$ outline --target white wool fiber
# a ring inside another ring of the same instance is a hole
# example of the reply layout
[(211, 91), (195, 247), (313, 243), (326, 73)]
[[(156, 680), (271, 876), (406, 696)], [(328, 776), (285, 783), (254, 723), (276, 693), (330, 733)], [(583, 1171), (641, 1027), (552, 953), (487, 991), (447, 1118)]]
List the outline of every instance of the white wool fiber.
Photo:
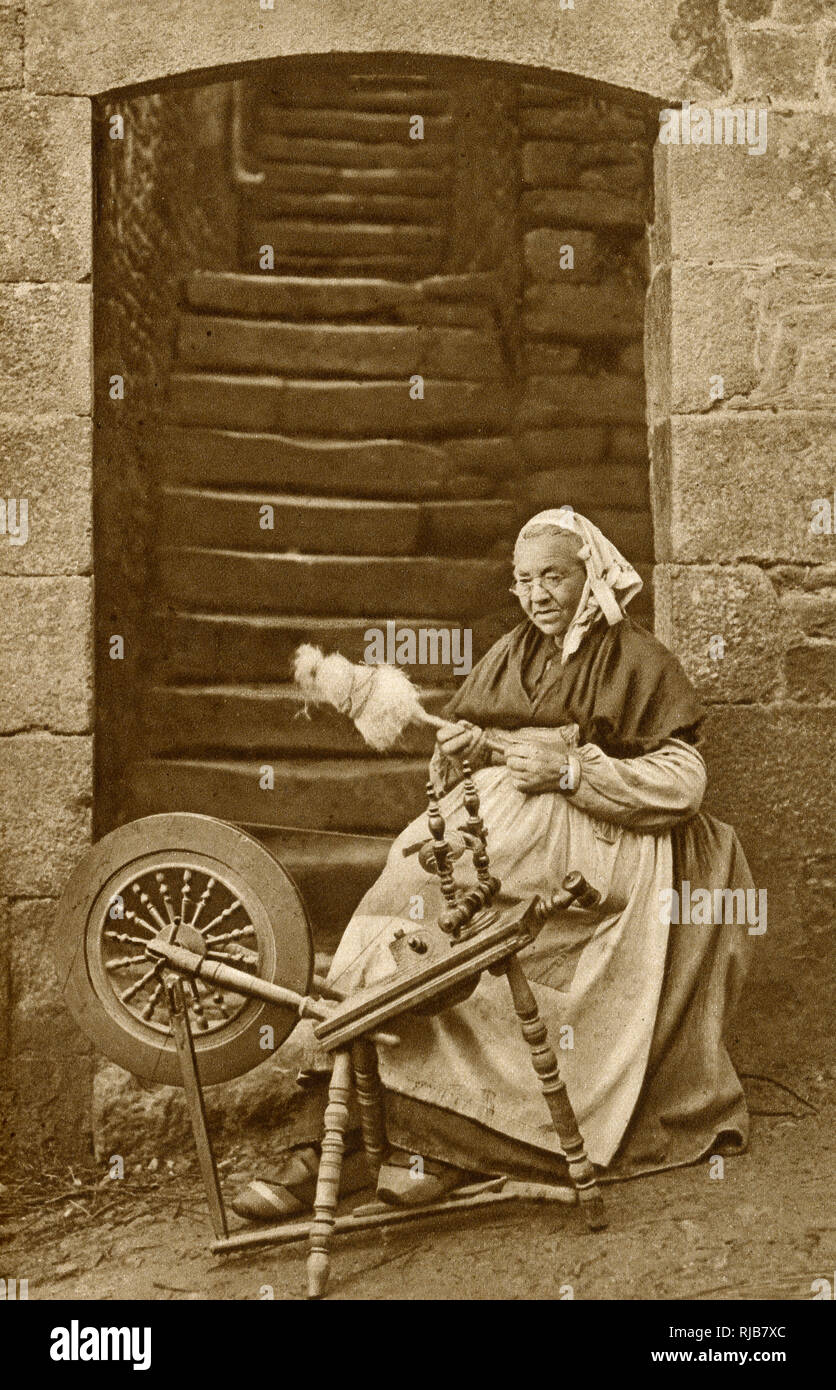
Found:
[(414, 687), (404, 671), (389, 665), (366, 666), (353, 664), (336, 652), (326, 656), (315, 646), (304, 644), (297, 649), (294, 662), (294, 676), (298, 687), (307, 701), (330, 704), (351, 718), (364, 740), (377, 751), (385, 751), (396, 742), (408, 724), (414, 720), (424, 721), (426, 717)]
[(416, 692), (408, 676), (398, 668), (384, 664), (374, 667), (372, 673), (371, 688), (361, 710), (354, 717), (355, 725), (361, 735), (370, 746), (380, 751), (390, 748), (398, 739), (410, 722), (423, 718), (423, 711)]

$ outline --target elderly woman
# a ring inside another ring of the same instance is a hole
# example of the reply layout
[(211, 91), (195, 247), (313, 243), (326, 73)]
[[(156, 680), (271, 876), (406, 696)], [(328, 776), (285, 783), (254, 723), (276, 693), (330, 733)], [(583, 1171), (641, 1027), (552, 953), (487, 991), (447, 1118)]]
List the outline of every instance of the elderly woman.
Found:
[[(514, 550), (514, 590), (525, 616), (474, 668), (444, 712), (452, 724), (441, 731), (431, 765), (448, 828), (463, 823), (462, 759), (474, 766), (493, 869), (507, 893), (520, 897), (554, 891), (569, 870), (579, 870), (602, 895), (597, 910), (552, 913), (535, 943), (519, 956), (560, 1059), (561, 1072), (592, 1162), (621, 1177), (691, 1162), (718, 1149), (745, 1145), (749, 1124), (741, 1086), (723, 1043), (723, 1028), (743, 983), (748, 940), (745, 924), (677, 925), (670, 922), (671, 887), (751, 888), (752, 881), (734, 830), (699, 812), (707, 776), (696, 742), (703, 711), (677, 659), (624, 611), (642, 586), (636, 572), (591, 522), (565, 508), (538, 514), (523, 527)], [(399, 1047), (378, 1047), (391, 1150), (377, 1189), (383, 1199), (404, 1205), (432, 1200), (461, 1181), (464, 1173), (502, 1173), (565, 1183), (566, 1167), (503, 981), (485, 974), (470, 999), (436, 1016), (398, 1019)], [(392, 973), (393, 917), (414, 918), (417, 904), (438, 905), (437, 882), (414, 849), (427, 835), (425, 818), (418, 818), (394, 842), (383, 873), (358, 906), (336, 952), (329, 979), (348, 991)], [(291, 1150), (273, 1174), (240, 1192), (234, 1206), (242, 1215), (266, 1219), (303, 1210), (312, 1198), (324, 1096), (321, 1086), (310, 1089), (283, 1136)], [(357, 1151), (344, 1170), (347, 1185), (363, 1182)]]

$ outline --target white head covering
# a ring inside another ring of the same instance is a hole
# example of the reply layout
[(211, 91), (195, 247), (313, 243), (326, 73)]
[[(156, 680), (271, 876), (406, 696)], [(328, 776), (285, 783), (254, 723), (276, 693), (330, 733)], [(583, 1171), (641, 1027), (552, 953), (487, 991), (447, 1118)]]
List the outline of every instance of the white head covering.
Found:
[(543, 528), (552, 528), (572, 533), (580, 538), (582, 543), (577, 556), (585, 566), (587, 578), (577, 609), (563, 639), (561, 665), (578, 649), (583, 638), (601, 613), (611, 627), (623, 619), (625, 607), (643, 587), (643, 582), (633, 567), (595, 525), (568, 506), (542, 511), (528, 520), (519, 533), (515, 547), (532, 533)]

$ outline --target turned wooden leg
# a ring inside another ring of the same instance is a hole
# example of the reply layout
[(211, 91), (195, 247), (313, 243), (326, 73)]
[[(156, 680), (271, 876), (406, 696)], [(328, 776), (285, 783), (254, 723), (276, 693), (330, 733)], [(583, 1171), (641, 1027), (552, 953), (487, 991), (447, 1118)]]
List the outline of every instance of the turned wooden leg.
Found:
[(336, 1214), (344, 1149), (344, 1136), (348, 1125), (352, 1067), (350, 1051), (345, 1050), (336, 1052), (329, 1087), (329, 1097), (324, 1119), (324, 1128), (314, 1204), (314, 1215), (309, 1234), (309, 1252), (307, 1264), (308, 1298), (318, 1298), (323, 1294), (327, 1285), (330, 1269), (330, 1245)]
[(546, 1027), (539, 1015), (536, 999), (515, 955), (505, 964), (505, 971), (523, 1034), (531, 1052), (532, 1062), (540, 1082), (561, 1147), (566, 1157), (570, 1176), (575, 1187), (587, 1225), (593, 1230), (602, 1229), (607, 1225), (602, 1199), (564, 1083), (560, 1077), (557, 1057), (550, 1044)]
[(376, 1184), (386, 1145), (385, 1118), (375, 1045), (367, 1038), (361, 1037), (354, 1041), (351, 1050), (355, 1087), (360, 1113), (362, 1134), (367, 1166), (372, 1183)]

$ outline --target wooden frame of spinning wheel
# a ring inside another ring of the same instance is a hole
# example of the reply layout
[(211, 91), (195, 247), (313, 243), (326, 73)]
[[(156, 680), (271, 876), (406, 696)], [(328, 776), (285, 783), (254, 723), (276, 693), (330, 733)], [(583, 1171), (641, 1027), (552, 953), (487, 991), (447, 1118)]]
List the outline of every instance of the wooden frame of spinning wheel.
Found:
[[(548, 900), (498, 897), (483, 865), (490, 903), (453, 932), (433, 922), (393, 949), (398, 966), (391, 976), (346, 996), (314, 975), (311, 932), (298, 890), (278, 862), (245, 831), (210, 817), (176, 813), (135, 821), (106, 836), (79, 865), (65, 891), (59, 910), (59, 954), (67, 1001), (77, 1019), (108, 1055), (141, 1074), (151, 1065), (157, 1079), (182, 1083), (215, 1234), (212, 1252), (225, 1253), (260, 1245), (309, 1240), (308, 1297), (320, 1297), (328, 1284), (331, 1234), (520, 1198), (566, 1202), (568, 1189), (490, 1179), (440, 1202), (405, 1210), (369, 1208), (350, 1216), (336, 1216), (350, 1091), (356, 1087), (370, 1179), (375, 1182), (387, 1144), (375, 1045), (398, 1042), (380, 1026), (412, 1011), (436, 1012), (465, 997), (484, 971), (506, 976), (519, 1022), (588, 1226), (595, 1231), (606, 1225), (601, 1198), (548, 1036), (516, 954), (534, 941), (550, 908), (570, 905), (588, 885), (578, 874), (567, 876), (563, 891)], [(234, 1065), (224, 1065), (222, 1047), (197, 1054), (183, 982), (199, 980), (265, 1006), (278, 1022), (278, 1046), (302, 1016), (315, 1020), (315, 1035), (334, 1058), (312, 1220), (230, 1235), (204, 1105), (202, 1084), (235, 1076), (264, 1057), (250, 1058), (254, 1033), (252, 1018), (245, 1031), (246, 1047), (237, 1042)], [(248, 906), (266, 913), (274, 937), (281, 927), (283, 952), (268, 953), (268, 978), (241, 970), (218, 959), (182, 908), (179, 917), (167, 899), (168, 923), (158, 913), (160, 931), (136, 942), (158, 971), (170, 1022), (170, 1038), (144, 1047), (141, 1066), (136, 1061), (137, 1040), (101, 998), (102, 977), (96, 989), (86, 954), (90, 924), (99, 923), (113, 881), (129, 883), (141, 898), (136, 865), (156, 866), (159, 855), (173, 863), (206, 858), (247, 887)], [(432, 826), (437, 850), (445, 850), (443, 822)]]
[[(386, 1147), (385, 1123), (374, 1042), (397, 1043), (397, 1039), (379, 1032), (379, 1025), (442, 999), (465, 980), (477, 980), (484, 970), (507, 976), (512, 1001), (589, 1229), (598, 1230), (607, 1225), (601, 1196), (533, 993), (515, 956), (533, 941), (543, 921), (540, 899), (501, 901), (464, 941), (449, 940), (427, 962), (418, 963), (342, 1000), (319, 1003), (309, 997), (295, 996), (299, 1015), (320, 1018), (314, 1030), (323, 1046), (334, 1054), (312, 1219), (230, 1235), (203, 1109), (202, 1094), (179, 980), (168, 993), (189, 1110), (215, 1230), (212, 1253), (230, 1253), (258, 1246), (309, 1241), (308, 1298), (321, 1298), (327, 1287), (331, 1263), (330, 1247), (333, 1234), (389, 1224), (521, 1198), (566, 1202), (566, 1189), (493, 1179), (444, 1200), (408, 1210), (386, 1209), (374, 1204), (351, 1216), (336, 1216), (351, 1088), (357, 1091), (369, 1178), (375, 1182)], [(172, 943), (158, 942), (153, 948), (177, 974), (193, 974), (290, 1004), (292, 992), (238, 974)]]

